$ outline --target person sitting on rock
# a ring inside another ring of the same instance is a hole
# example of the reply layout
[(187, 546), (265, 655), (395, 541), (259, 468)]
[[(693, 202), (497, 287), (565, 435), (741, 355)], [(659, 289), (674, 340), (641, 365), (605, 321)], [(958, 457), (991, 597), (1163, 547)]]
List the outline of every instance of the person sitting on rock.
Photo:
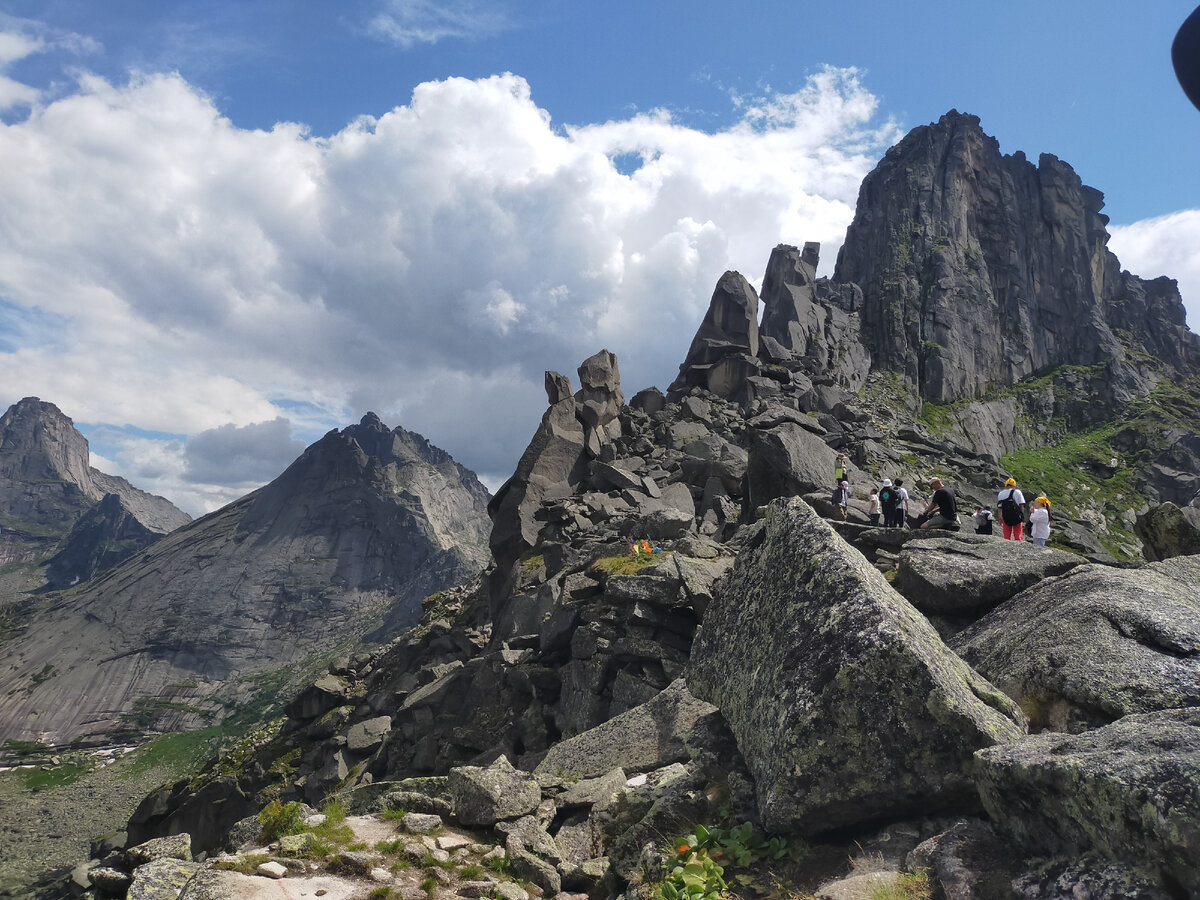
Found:
[(934, 492), (932, 499), (924, 510), (923, 515), (929, 517), (920, 525), (922, 529), (936, 528), (949, 529), (957, 529), (959, 525), (956, 497), (952, 489), (946, 487), (939, 477), (933, 477), (930, 482), (930, 487)]
[(629, 555), (637, 555), (640, 550), (639, 544), (631, 536), (626, 538), (629, 549)]
[(1038, 496), (1033, 502), (1029, 517), (1031, 529), (1030, 539), (1035, 545), (1044, 547), (1050, 534), (1050, 517), (1049, 508), (1051, 503), (1044, 494)]

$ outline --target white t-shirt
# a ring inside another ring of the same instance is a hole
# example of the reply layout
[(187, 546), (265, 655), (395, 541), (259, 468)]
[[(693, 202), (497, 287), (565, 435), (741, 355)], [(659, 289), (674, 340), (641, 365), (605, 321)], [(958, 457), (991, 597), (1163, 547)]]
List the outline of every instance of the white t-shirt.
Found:
[(902, 487), (897, 489), (898, 498), (897, 509), (907, 513), (909, 496), (907, 490)]
[(1030, 512), (1029, 519), (1031, 526), (1030, 538), (1037, 539), (1048, 538), (1050, 534), (1049, 515), (1049, 511), (1043, 506), (1039, 505), (1035, 505), (1034, 509)]
[(1025, 499), (1020, 489), (1015, 487), (1010, 489), (1004, 489), (998, 493), (997, 506), (999, 506), (1001, 501), (1007, 498), (1011, 494), (1013, 500), (1019, 505), (1024, 505)]

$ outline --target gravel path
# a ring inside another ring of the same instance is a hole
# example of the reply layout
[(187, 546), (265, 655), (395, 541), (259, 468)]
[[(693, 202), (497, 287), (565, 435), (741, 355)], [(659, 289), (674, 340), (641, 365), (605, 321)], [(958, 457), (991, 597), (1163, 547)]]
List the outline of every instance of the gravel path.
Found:
[(129, 776), (131, 760), (123, 759), (96, 770), (70, 785), (31, 791), (24, 786), (24, 773), (19, 771), (0, 774), (0, 898), (16, 892), (16, 886), (29, 882), (41, 871), (75, 864), (88, 858), (90, 840), (95, 836), (121, 830), (135, 808), (148, 793), (173, 775), (169, 769), (152, 769)]

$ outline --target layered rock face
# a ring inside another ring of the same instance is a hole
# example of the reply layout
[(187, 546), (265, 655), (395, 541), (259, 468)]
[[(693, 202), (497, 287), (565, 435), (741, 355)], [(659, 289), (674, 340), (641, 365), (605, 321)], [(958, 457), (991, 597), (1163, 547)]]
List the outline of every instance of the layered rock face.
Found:
[(875, 368), (901, 371), (926, 399), (942, 402), (982, 396), (988, 390), (1064, 364), (1085, 365), (1124, 357), (1121, 332), (1134, 333), (1150, 354), (1180, 369), (1193, 368), (1200, 359), (1200, 342), (1185, 327), (1176, 287), (1168, 280), (1145, 281), (1122, 271), (1108, 249), (1102, 193), (1084, 185), (1069, 165), (1045, 153), (1035, 167), (1023, 154), (1001, 155), (997, 141), (982, 132), (977, 117), (951, 111), (934, 124), (917, 128), (891, 150), (862, 184), (856, 215), (839, 255), (834, 281), (857, 283), (863, 290), (863, 332)]
[(123, 479), (103, 474), (90, 466), (87, 440), (74, 428), (72, 421), (52, 404), (32, 397), (23, 399), (9, 408), (0, 420), (0, 517), (17, 527), (23, 522), (43, 527), (69, 530), (81, 512), (111, 493), (119, 495), (126, 505), (148, 529), (163, 534), (186, 523), (191, 518), (164, 499), (138, 490)]
[(411, 626), (420, 616), (422, 598), (477, 574), (486, 561), (486, 491), (473, 475), (419, 436), (400, 429), (389, 430), (371, 413), (358, 425), (324, 436), (270, 485), (174, 533), (37, 616), (18, 637), (4, 645), (0, 691), (11, 698), (0, 710), (0, 737), (60, 741), (81, 737), (99, 741), (146, 718), (168, 727), (182, 727), (217, 712), (208, 701), (238, 676), (302, 663), (308, 654), (375, 631), (380, 638)]

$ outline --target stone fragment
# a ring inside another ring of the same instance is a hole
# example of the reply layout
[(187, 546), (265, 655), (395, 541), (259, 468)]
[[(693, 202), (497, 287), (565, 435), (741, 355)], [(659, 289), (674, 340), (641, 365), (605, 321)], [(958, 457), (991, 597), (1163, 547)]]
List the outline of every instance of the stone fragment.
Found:
[(88, 882), (102, 894), (120, 897), (125, 895), (132, 881), (132, 875), (128, 872), (113, 867), (101, 866), (90, 870), (87, 874)]
[(881, 818), (974, 804), (970, 773), (974, 751), (1024, 734), (1023, 719), (1013, 703), (949, 651), (926, 620), (857, 552), (844, 543), (804, 501), (795, 499), (775, 502), (768, 509), (759, 545), (743, 552), (707, 612), (687, 669), (688, 686), (721, 709), (755, 782), (759, 809), (767, 831), (813, 833)]
[(192, 860), (191, 839), (189, 834), (184, 833), (165, 837), (151, 839), (126, 850), (126, 858), (131, 869), (161, 858), (170, 858), (188, 861)]
[(346, 749), (356, 754), (367, 754), (382, 743), (391, 727), (391, 716), (380, 716), (360, 722), (350, 727), (346, 735)]
[(132, 882), (126, 895), (126, 900), (174, 900), (202, 867), (199, 863), (168, 857), (160, 857), (140, 866), (134, 870)]
[(409, 812), (402, 818), (401, 823), (404, 830), (410, 833), (423, 834), (428, 834), (442, 827), (444, 822), (440, 816), (432, 814), (417, 813)]
[(457, 818), (464, 826), (492, 825), (501, 820), (516, 818), (534, 812), (541, 800), (541, 791), (536, 781), (524, 773), (517, 771), (502, 755), (489, 767), (453, 767), (448, 774), (448, 785)]
[(1103, 725), (1130, 713), (1200, 705), (1200, 556), (1174, 558), (1131, 571), (1090, 564), (1032, 586), (952, 638), (951, 647), (982, 674), (1020, 703), (1034, 728), (1076, 732)]
[(1200, 707), (1130, 715), (1104, 727), (1078, 735), (1047, 733), (1029, 736), (1009, 745), (985, 749), (978, 754), (977, 781), (982, 800), (996, 829), (1034, 856), (1076, 856), (1093, 849), (1107, 857), (1155, 869), (1193, 896), (1200, 894), (1200, 868), (1196, 864), (1200, 847)]
[(263, 876), (274, 879), (282, 879), (287, 875), (288, 869), (283, 865), (275, 861), (268, 861), (257, 866), (256, 871)]
[(594, 778), (611, 771), (614, 766), (636, 771), (655, 768), (690, 758), (686, 742), (702, 719), (720, 715), (715, 707), (692, 696), (683, 680), (678, 679), (651, 700), (595, 727), (555, 745), (536, 768), (535, 773), (561, 777)]
[(1200, 509), (1190, 506), (1181, 508), (1172, 503), (1168, 502), (1152, 508), (1137, 518), (1134, 530), (1143, 543), (1143, 554), (1148, 561), (1159, 561), (1178, 556), (1200, 554)]
[(922, 612), (960, 617), (978, 617), (1025, 589), (1050, 577), (1060, 575), (1084, 563), (1079, 556), (1063, 551), (1037, 546), (1029, 542), (1005, 541), (981, 535), (963, 534), (957, 537), (915, 540), (905, 544), (900, 556), (894, 587)]

